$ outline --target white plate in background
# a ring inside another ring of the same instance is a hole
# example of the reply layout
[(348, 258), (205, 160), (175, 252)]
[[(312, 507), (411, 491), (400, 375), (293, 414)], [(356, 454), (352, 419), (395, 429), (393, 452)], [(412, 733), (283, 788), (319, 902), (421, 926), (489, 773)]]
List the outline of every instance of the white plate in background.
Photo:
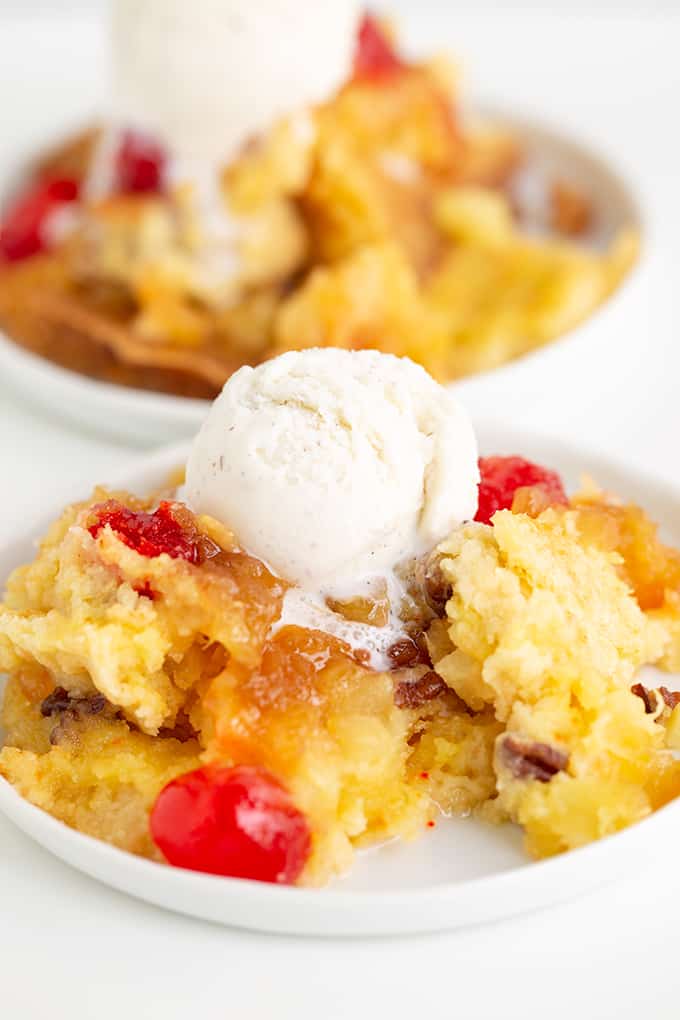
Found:
[[(352, 873), (323, 889), (298, 889), (205, 875), (166, 867), (136, 857), (74, 831), (23, 800), (7, 782), (0, 780), (0, 810), (39, 844), (74, 867), (112, 887), (159, 906), (226, 925), (290, 934), (349, 935), (399, 934), (457, 928), (519, 914), (573, 898), (624, 875), (655, 867), (680, 838), (680, 803), (671, 804), (643, 822), (598, 843), (543, 862), (532, 862), (523, 855), (519, 833), (513, 826), (491, 827), (470, 819), (440, 819), (435, 829), (412, 843), (396, 842), (359, 854)], [(478, 431), (482, 453), (521, 454), (561, 471), (568, 489), (577, 487), (581, 473), (589, 473), (604, 486), (644, 506), (662, 525), (667, 539), (680, 545), (680, 492), (647, 477), (553, 441), (504, 428), (481, 426)], [(170, 472), (186, 458), (188, 447), (184, 444), (149, 456), (109, 483), (141, 492), (165, 484)], [(46, 520), (28, 536), (20, 537), (0, 551), (0, 578), (5, 579), (11, 569), (34, 556), (34, 539), (45, 530)], [(55, 507), (50, 517), (54, 518), (62, 508)]]
[[(642, 264), (633, 267), (614, 294), (583, 323), (554, 342), (496, 369), (452, 384), (472, 412), (485, 417), (497, 417), (530, 423), (529, 409), (537, 420), (550, 420), (566, 426), (574, 409), (574, 392), (584, 397), (589, 386), (597, 389), (605, 372), (610, 381), (616, 379), (616, 350), (631, 323), (631, 311), (644, 303), (644, 235)], [(26, 398), (76, 427), (139, 445), (154, 446), (194, 435), (206, 414), (209, 401), (179, 397), (100, 382), (61, 367), (27, 351), (0, 333), (0, 377)], [(575, 140), (562, 135), (558, 129), (490, 108), (484, 110), (484, 119), (512, 130), (526, 149), (529, 172), (535, 178), (559, 176), (580, 187), (595, 199), (598, 212), (598, 230), (593, 241), (597, 247), (620, 227), (630, 226), (644, 232), (643, 214), (632, 189), (608, 162)]]

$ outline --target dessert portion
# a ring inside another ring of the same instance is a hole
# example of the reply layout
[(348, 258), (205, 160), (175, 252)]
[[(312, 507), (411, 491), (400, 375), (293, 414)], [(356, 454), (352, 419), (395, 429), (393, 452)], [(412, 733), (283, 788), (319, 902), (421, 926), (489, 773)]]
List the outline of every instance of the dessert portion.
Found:
[[(670, 674), (680, 669), (680, 553), (664, 545), (644, 512), (590, 486), (569, 497), (555, 470), (514, 457), (477, 457), (474, 435), (462, 409), (419, 366), (377, 353), (311, 349), (233, 375), (192, 447), (185, 486), (146, 497), (97, 489), (89, 501), (69, 507), (44, 538), (35, 561), (13, 572), (0, 611), (0, 670), (7, 673), (0, 772), (24, 797), (76, 829), (153, 860), (199, 871), (280, 883), (318, 885), (350, 868), (355, 850), (395, 837), (411, 838), (455, 814), (523, 826), (530, 855), (544, 857), (584, 845), (642, 819), (680, 793), (680, 695)], [(639, 671), (650, 664), (669, 673), (655, 687)]]
[(259, 0), (248, 5), (201, 0), (194, 4), (116, 1), (114, 8), (112, 107), (102, 123), (39, 160), (8, 204), (0, 230), (0, 326), (18, 343), (71, 369), (116, 383), (212, 399), (233, 372), (291, 349), (316, 347), (373, 348), (414, 359), (442, 382), (494, 367), (552, 340), (586, 318), (615, 288), (636, 259), (638, 240), (633, 226), (611, 233), (594, 202), (569, 181), (541, 178), (511, 131), (464, 116), (456, 73), (440, 58), (417, 63), (403, 56), (386, 26), (367, 14), (361, 20), (354, 0), (282, 4)]

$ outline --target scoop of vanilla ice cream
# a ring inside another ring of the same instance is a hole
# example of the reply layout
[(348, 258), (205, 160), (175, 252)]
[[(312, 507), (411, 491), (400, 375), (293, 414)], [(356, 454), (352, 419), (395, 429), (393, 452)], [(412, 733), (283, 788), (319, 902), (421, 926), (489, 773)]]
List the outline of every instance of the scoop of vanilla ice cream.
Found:
[(156, 0), (113, 0), (113, 73), (118, 117), (157, 136), (180, 161), (216, 163), (231, 156), (249, 137), (269, 127), (277, 119), (325, 99), (345, 80), (350, 71), (360, 8), (359, 0)]
[(243, 367), (224, 386), (196, 439), (187, 464), (186, 498), (195, 511), (211, 515), (229, 526), (248, 551), (268, 563), (278, 574), (308, 590), (329, 592), (377, 574), (388, 573), (398, 562), (433, 548), (455, 525), (474, 516), (477, 506), (478, 465), (476, 439), (467, 414), (450, 394), (412, 361), (373, 351), (349, 351), (329, 348), (290, 352), (255, 368)]

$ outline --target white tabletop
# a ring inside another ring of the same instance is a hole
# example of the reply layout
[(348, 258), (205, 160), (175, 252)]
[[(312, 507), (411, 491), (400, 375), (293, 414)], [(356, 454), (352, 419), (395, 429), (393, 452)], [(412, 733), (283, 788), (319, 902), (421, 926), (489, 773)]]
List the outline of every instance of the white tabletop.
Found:
[[(284, 1018), (455, 1015), (464, 1018), (590, 1018), (677, 1017), (680, 986), (674, 925), (680, 882), (675, 847), (668, 847), (668, 872), (640, 875), (576, 903), (539, 914), (462, 933), (406, 939), (354, 941), (299, 940), (230, 931), (171, 915), (121, 896), (73, 872), (0, 819), (2, 926), (0, 930), (0, 1000), (9, 1016), (81, 1018)], [(416, 47), (450, 46), (461, 54), (479, 92), (528, 113), (542, 115), (606, 149), (629, 171), (650, 214), (648, 296), (640, 321), (622, 338), (614, 387), (602, 379), (602, 400), (590, 401), (571, 428), (573, 438), (678, 480), (680, 346), (677, 268), (680, 257), (680, 150), (677, 139), (677, 102), (680, 97), (680, 14), (576, 14), (494, 12), (453, 16), (449, 4), (402, 2), (406, 27)], [(0, 94), (3, 98), (0, 164), (79, 119), (103, 101), (102, 52), (96, 25), (43, 15), (40, 22), (0, 20)], [(1, 390), (0, 466), (5, 483), (0, 509), (0, 541), (7, 541), (25, 521), (90, 488), (140, 452), (71, 431)], [(545, 431), (560, 433), (560, 420), (545, 421)]]

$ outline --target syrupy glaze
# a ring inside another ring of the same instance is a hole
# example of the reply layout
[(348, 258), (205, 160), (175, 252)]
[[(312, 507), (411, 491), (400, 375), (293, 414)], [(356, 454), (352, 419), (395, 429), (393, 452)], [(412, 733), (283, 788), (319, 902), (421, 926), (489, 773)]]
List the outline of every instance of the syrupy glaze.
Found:
[(579, 524), (583, 537), (597, 545), (617, 552), (623, 559), (622, 570), (626, 579), (634, 590), (638, 603), (643, 610), (660, 609), (665, 605), (669, 597), (680, 597), (680, 551), (663, 544), (658, 535), (658, 527), (640, 507), (599, 500), (593, 502), (586, 499), (576, 501)]
[(260, 665), (243, 685), (243, 693), (247, 699), (257, 703), (260, 708), (278, 711), (285, 710), (296, 702), (318, 704), (320, 696), (318, 676), (333, 665), (340, 667), (367, 666), (367, 655), (360, 650), (354, 650), (345, 642), (323, 631), (292, 626), (285, 626), (270, 638), (264, 648)]
[[(329, 718), (340, 701), (357, 698), (369, 706), (371, 690), (379, 691), (381, 700), (388, 694), (392, 700), (393, 682), (388, 675), (372, 671), (361, 652), (353, 652), (348, 644), (322, 631), (287, 625), (270, 635), (264, 646), (259, 664), (254, 670), (249, 670), (232, 661), (212, 683), (204, 699), (204, 705), (212, 717), (215, 737), (213, 756), (249, 764), (262, 764), (276, 774), (286, 776), (305, 749), (303, 741), (316, 738), (321, 740)], [(375, 678), (375, 684), (363, 684), (370, 674)]]
[[(395, 665), (391, 649), (404, 639), (408, 641), (414, 629), (412, 613), (407, 620), (402, 611), (407, 602), (412, 609), (415, 580), (413, 576), (419, 565), (415, 561), (402, 570), (394, 570), (384, 574), (367, 576), (340, 587), (336, 585), (332, 591), (308, 591), (287, 583), (279, 618), (272, 625), (270, 636), (274, 637), (280, 630), (289, 627), (323, 633), (347, 648), (352, 656), (375, 671), (390, 671)], [(186, 499), (186, 486), (182, 485), (174, 491), (175, 498), (183, 503)], [(276, 573), (270, 564), (263, 563), (263, 568), (276, 578)], [(255, 562), (262, 562), (253, 556)]]
[[(125, 545), (144, 559), (127, 563), (122, 575), (138, 593), (160, 601), (159, 609), (183, 619), (188, 611), (204, 618), (203, 628), (212, 620), (217, 628), (231, 626), (228, 652), (237, 660), (255, 664), (272, 626), (279, 619), (287, 584), (268, 570), (267, 566), (241, 549), (228, 529), (210, 518), (198, 517), (183, 504), (172, 500), (148, 501), (109, 499), (95, 504), (83, 511), (76, 526), (84, 528), (97, 541), (103, 540), (111, 532)], [(207, 636), (201, 658), (211, 659), (210, 644)], [(169, 556), (173, 565), (163, 564), (158, 557)], [(191, 686), (195, 680), (188, 679), (179, 686)], [(205, 673), (194, 664), (199, 676)], [(171, 666), (175, 673), (182, 665)]]

